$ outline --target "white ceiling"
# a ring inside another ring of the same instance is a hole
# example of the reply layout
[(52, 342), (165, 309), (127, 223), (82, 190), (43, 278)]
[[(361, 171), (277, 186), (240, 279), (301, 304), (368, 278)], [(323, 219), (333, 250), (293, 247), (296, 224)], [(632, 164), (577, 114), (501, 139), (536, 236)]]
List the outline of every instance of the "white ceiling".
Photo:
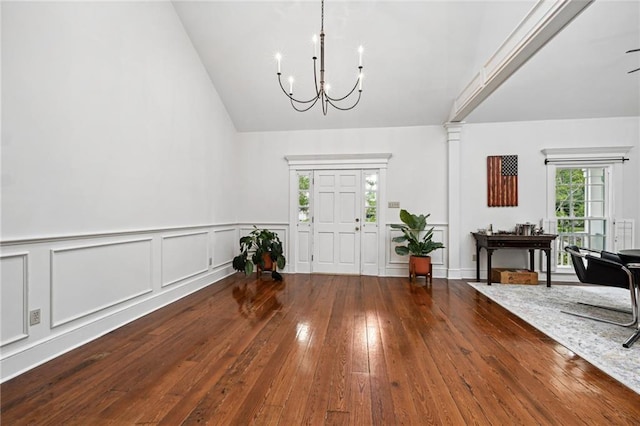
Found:
[[(363, 1), (325, 0), (326, 72), (333, 96), (350, 91), (357, 76), (357, 46), (364, 45), (364, 74), (362, 100), (355, 109), (345, 112), (332, 110), (324, 117), (319, 106), (305, 113), (294, 112), (277, 83), (275, 53), (281, 51), (283, 79), (295, 75), (294, 95), (306, 98), (313, 96), (312, 35), (320, 31), (320, 1), (200, 1), (176, 0), (174, 6), (238, 130), (243, 132), (338, 128), (386, 127), (442, 124), (447, 121), (454, 99), (533, 6), (536, 1)], [(553, 39), (467, 118), (466, 122), (483, 122), (626, 116), (640, 116), (640, 72), (626, 73), (640, 66), (640, 53), (625, 54), (626, 50), (640, 48), (640, 0), (620, 1), (597, 0)]]

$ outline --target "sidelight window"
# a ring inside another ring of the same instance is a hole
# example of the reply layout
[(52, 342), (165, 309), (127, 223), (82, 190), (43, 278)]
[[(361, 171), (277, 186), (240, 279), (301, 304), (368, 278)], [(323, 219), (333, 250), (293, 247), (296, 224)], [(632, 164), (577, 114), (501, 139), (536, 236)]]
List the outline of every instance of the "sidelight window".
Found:
[(310, 200), (311, 180), (311, 176), (308, 172), (306, 173), (298, 173), (298, 222), (302, 223), (306, 223), (310, 222)]
[(365, 223), (377, 223), (378, 201), (378, 172), (364, 172), (364, 201)]

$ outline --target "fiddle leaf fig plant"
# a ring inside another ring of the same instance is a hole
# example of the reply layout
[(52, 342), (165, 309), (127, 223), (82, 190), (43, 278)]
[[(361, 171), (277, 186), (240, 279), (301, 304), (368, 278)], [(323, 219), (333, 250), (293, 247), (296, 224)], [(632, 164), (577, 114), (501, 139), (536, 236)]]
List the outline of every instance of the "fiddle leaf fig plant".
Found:
[(427, 219), (431, 214), (423, 215), (424, 214), (417, 215), (409, 213), (407, 210), (402, 209), (400, 212), (400, 219), (403, 223), (402, 225), (398, 224), (391, 224), (390, 227), (401, 231), (402, 235), (392, 239), (393, 242), (400, 243), (407, 243), (404, 245), (399, 245), (395, 247), (395, 252), (399, 255), (405, 255), (409, 254), (422, 257), (427, 256), (433, 251), (444, 247), (443, 243), (433, 241), (433, 227), (427, 229)]
[(265, 267), (263, 255), (268, 254), (272, 261), (279, 269), (283, 269), (286, 264), (282, 243), (276, 233), (267, 229), (263, 229), (257, 228), (254, 224), (254, 230), (246, 236), (240, 238), (240, 254), (234, 257), (232, 264), (235, 270), (250, 275), (254, 269), (254, 265), (259, 265), (263, 270)]

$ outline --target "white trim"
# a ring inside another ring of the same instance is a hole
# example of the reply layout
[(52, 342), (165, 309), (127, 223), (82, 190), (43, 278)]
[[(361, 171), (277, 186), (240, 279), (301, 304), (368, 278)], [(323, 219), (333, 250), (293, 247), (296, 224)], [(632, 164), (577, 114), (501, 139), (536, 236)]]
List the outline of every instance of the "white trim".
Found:
[[(153, 242), (153, 238), (144, 238), (142, 239), (129, 240), (87, 245), (83, 245), (57, 249), (50, 249), (50, 279), (49, 283), (50, 297), (49, 303), (50, 319), (51, 329), (64, 325), (92, 315), (96, 313), (121, 304), (127, 301), (132, 300), (149, 293), (153, 292), (153, 250), (151, 245)], [(117, 299), (96, 307), (95, 308), (73, 316), (56, 321), (54, 319), (54, 282), (56, 278), (55, 269), (55, 256), (57, 253), (109, 246), (129, 244), (142, 242), (150, 242), (149, 252), (150, 260), (149, 287), (136, 293), (132, 293), (120, 299)]]
[[(209, 257), (211, 259), (209, 235), (209, 231), (203, 231), (201, 232), (184, 233), (165, 236), (162, 236), (160, 246), (162, 263), (161, 274), (161, 288), (166, 287), (207, 272), (209, 269)], [(171, 239), (192, 236), (196, 235), (205, 235), (207, 239), (206, 258), (205, 266), (203, 269), (197, 270), (175, 279), (174, 280), (165, 282), (164, 277), (165, 273), (164, 268), (164, 258), (165, 248), (164, 241)]]
[(527, 15), (474, 76), (470, 83), (465, 87), (455, 100), (448, 121), (453, 122), (459, 122), (463, 120), (494, 91), (512, 75), (542, 47), (555, 36), (580, 13), (591, 4), (593, 0), (539, 0)]
[(20, 252), (18, 253), (6, 254), (0, 255), (0, 259), (4, 259), (18, 257), (23, 258), (23, 269), (22, 273), (23, 281), (22, 285), (23, 295), (23, 308), (22, 329), (22, 333), (12, 337), (5, 341), (0, 342), (0, 347), (3, 347), (12, 343), (25, 339), (29, 337), (29, 324), (28, 320), (29, 314), (29, 305), (28, 301), (29, 289), (29, 274), (28, 270), (29, 258), (29, 252)]
[[(565, 148), (547, 148), (540, 150), (547, 160), (553, 160), (555, 164), (562, 164), (561, 160), (569, 160), (573, 163), (577, 160), (591, 160), (605, 155), (608, 157), (622, 157), (628, 154), (633, 147), (634, 146), (613, 146), (609, 147), (587, 147)], [(611, 159), (602, 161), (608, 163), (612, 163)]]
[(68, 240), (91, 239), (96, 238), (111, 237), (143, 234), (197, 229), (206, 228), (212, 228), (228, 226), (237, 226), (237, 223), (222, 223), (218, 224), (209, 224), (182, 226), (176, 226), (168, 227), (136, 229), (132, 230), (109, 231), (79, 234), (68, 234), (34, 237), (15, 238), (15, 239), (0, 241), (0, 246), (4, 246), (28, 244), (45, 243), (64, 241)]
[(389, 160), (393, 154), (390, 153), (375, 153), (371, 154), (329, 154), (307, 155), (289, 155), (284, 157), (288, 162), (290, 170), (330, 170), (334, 169), (338, 170), (343, 169), (377, 169), (386, 168)]

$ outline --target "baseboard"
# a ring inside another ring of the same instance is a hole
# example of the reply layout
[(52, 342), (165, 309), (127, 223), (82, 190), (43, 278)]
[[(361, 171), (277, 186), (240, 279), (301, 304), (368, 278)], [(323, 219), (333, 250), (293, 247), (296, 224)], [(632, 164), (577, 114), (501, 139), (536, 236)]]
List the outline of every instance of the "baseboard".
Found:
[(86, 322), (58, 334), (51, 335), (44, 339), (12, 351), (3, 351), (0, 370), (1, 374), (0, 383), (4, 382), (98, 338), (114, 330), (193, 293), (217, 282), (235, 272), (230, 265), (226, 265), (182, 284), (177, 284), (166, 290), (142, 299), (137, 303), (107, 312), (100, 317)]

